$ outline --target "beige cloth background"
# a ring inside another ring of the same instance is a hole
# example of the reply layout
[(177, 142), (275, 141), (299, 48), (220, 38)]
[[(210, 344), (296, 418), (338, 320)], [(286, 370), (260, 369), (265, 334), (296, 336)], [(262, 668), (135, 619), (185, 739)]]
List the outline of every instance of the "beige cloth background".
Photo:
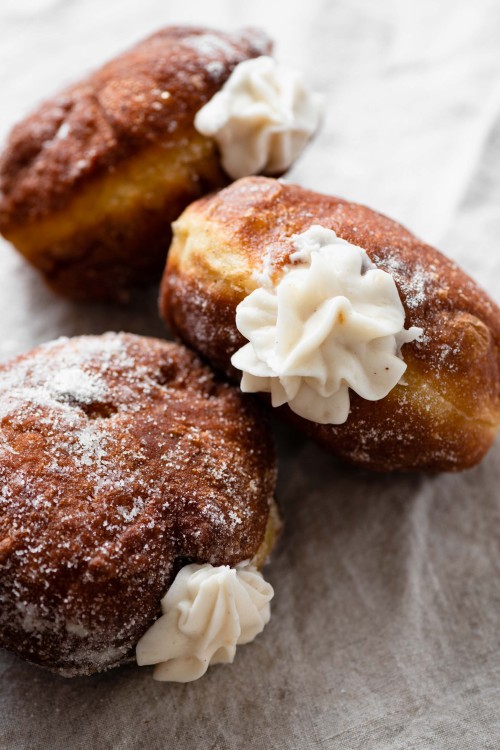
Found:
[[(280, 455), (279, 494), (287, 520), (282, 542), (267, 573), (276, 590), (273, 619), (262, 636), (239, 652), (233, 667), (215, 667), (200, 681), (186, 686), (153, 683), (148, 669), (131, 666), (93, 678), (64, 680), (27, 665), (3, 651), (0, 655), (0, 748), (9, 750), (173, 748), (177, 750), (240, 749), (496, 750), (500, 745), (500, 446), (498, 442), (481, 466), (459, 476), (375, 476), (342, 466), (310, 442), (275, 425)], [(203, 0), (2, 0), (0, 7), (1, 139), (14, 121), (42, 97), (160, 25), (177, 21), (206, 22), (228, 28), (247, 23), (263, 25), (277, 38), (279, 57), (306, 70), (311, 82), (328, 93), (329, 105), (324, 130), (290, 175), (304, 184), (366, 203), (393, 216), (456, 259), (500, 301), (500, 7), (497, 0), (377, 0), (307, 0), (303, 2)], [(129, 308), (79, 307), (54, 298), (41, 286), (35, 274), (3, 243), (0, 248), (0, 359), (57, 336), (117, 329), (165, 335), (156, 315), (154, 290)]]

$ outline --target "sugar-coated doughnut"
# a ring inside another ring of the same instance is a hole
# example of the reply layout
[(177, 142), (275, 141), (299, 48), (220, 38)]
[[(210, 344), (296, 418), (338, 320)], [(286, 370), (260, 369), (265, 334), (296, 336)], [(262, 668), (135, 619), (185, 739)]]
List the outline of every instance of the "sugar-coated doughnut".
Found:
[(453, 262), (412, 235), (400, 225), (370, 209), (277, 180), (256, 177), (242, 179), (214, 195), (203, 198), (188, 207), (176, 223), (160, 297), (161, 310), (171, 329), (221, 371), (240, 383), (242, 373), (231, 364), (231, 358), (248, 342), (236, 326), (237, 307), (260, 286), (263, 274), (274, 280), (294, 263), (297, 237), (315, 225), (366, 252), (369, 264), (386, 272), (395, 282), (406, 328), (414, 331), (400, 351), (407, 369), (403, 378), (383, 399), (368, 400), (351, 391), (349, 415), (343, 424), (322, 424), (296, 415), (285, 405), (280, 407), (281, 413), (334, 453), (358, 465), (383, 471), (401, 469), (460, 470), (478, 463), (492, 443), (500, 425), (500, 310), (484, 291)]
[(181, 567), (189, 565), (235, 566), (249, 560), (256, 569), (262, 565), (273, 546), (279, 523), (274, 501), (275, 463), (272, 441), (258, 402), (219, 380), (196, 356), (180, 345), (123, 333), (55, 340), (0, 366), (0, 645), (34, 663), (69, 677), (111, 668), (133, 658), (135, 646), (158, 616), (161, 601)]
[(101, 298), (125, 299), (130, 286), (160, 278), (169, 242), (170, 224), (192, 200), (228, 182), (214, 138), (203, 136), (194, 126), (195, 113), (219, 91), (235, 67), (243, 61), (270, 53), (271, 43), (266, 35), (253, 28), (230, 34), (198, 27), (176, 26), (164, 28), (45, 103), (12, 130), (0, 163), (0, 232), (35, 266), (55, 291), (76, 299)]

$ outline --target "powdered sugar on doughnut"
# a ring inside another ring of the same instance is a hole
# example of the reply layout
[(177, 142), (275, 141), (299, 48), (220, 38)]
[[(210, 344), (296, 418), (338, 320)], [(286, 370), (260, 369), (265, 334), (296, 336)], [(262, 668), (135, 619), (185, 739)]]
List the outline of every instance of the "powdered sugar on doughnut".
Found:
[(192, 354), (173, 344), (133, 336), (110, 334), (100, 337), (62, 339), (43, 346), (0, 369), (0, 644), (38, 663), (44, 663), (66, 674), (86, 673), (118, 664), (131, 654), (138, 638), (156, 617), (157, 608), (181, 560), (190, 559), (217, 564), (235, 564), (254, 555), (264, 536), (274, 484), (274, 461), (268, 435), (260, 425), (252, 404), (245, 408), (237, 391), (217, 382)]

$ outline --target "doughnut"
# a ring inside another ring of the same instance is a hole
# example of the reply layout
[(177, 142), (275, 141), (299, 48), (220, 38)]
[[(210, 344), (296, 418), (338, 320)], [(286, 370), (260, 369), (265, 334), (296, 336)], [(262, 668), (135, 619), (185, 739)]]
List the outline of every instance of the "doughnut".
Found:
[(175, 581), (175, 595), (189, 571), (232, 578), (247, 563), (242, 575), (249, 586), (269, 555), (278, 533), (279, 518), (273, 497), (276, 475), (273, 445), (259, 402), (220, 380), (196, 356), (181, 345), (133, 335), (111, 334), (55, 340), (0, 366), (0, 646), (37, 665), (66, 676), (85, 675), (115, 667), (134, 658), (134, 648), (157, 620), (162, 599)]
[[(363, 206), (262, 176), (240, 179), (218, 193), (193, 202), (177, 220), (160, 293), (160, 310), (174, 334), (199, 352), (212, 365), (247, 390), (268, 393), (280, 414), (336, 455), (356, 465), (380, 471), (405, 470), (458, 471), (479, 463), (491, 445), (500, 427), (500, 309), (458, 266), (395, 222)], [(375, 298), (382, 288), (391, 304), (386, 308)], [(337, 319), (323, 317), (314, 329), (315, 316), (326, 314), (334, 309)], [(391, 332), (397, 318), (398, 335), (381, 334), (382, 327)], [(381, 389), (385, 376), (395, 378), (388, 389)], [(325, 289), (341, 284), (340, 291), (326, 294)], [(318, 383), (318, 372), (327, 374), (329, 379)], [(240, 364), (249, 362), (247, 373)]]
[(0, 161), (0, 232), (37, 268), (54, 291), (77, 300), (94, 299), (126, 300), (130, 286), (160, 279), (169, 243), (170, 224), (191, 201), (228, 182), (214, 139), (200, 134), (192, 124), (196, 113), (221, 88), (239, 62), (270, 53), (271, 43), (266, 35), (252, 28), (229, 34), (196, 27), (171, 26), (161, 30), (48, 101), (13, 128)]

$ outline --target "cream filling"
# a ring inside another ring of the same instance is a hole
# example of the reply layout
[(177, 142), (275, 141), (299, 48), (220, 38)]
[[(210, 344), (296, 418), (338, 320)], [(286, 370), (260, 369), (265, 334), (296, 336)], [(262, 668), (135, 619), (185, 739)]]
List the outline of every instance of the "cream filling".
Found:
[(153, 677), (160, 681), (190, 682), (201, 677), (211, 664), (230, 663), (234, 660), (237, 645), (249, 643), (261, 632), (270, 619), (270, 602), (274, 594), (273, 589), (257, 569), (246, 563), (235, 567), (190, 564), (181, 569), (161, 603), (163, 615), (153, 624), (137, 644), (136, 657), (139, 665), (157, 664)]
[(350, 408), (349, 388), (370, 402), (383, 399), (401, 380), (406, 368), (401, 352), (402, 345), (415, 340), (423, 333), (421, 328), (404, 329), (405, 314), (394, 279), (391, 275), (373, 265), (364, 249), (338, 238), (334, 231), (315, 225), (302, 234), (293, 236), (296, 251), (276, 284), (265, 272), (259, 275), (261, 285), (237, 306), (236, 327), (249, 342), (232, 356), (232, 364), (242, 371), (241, 389), (246, 392), (270, 392), (274, 407), (287, 403), (292, 411), (304, 418), (322, 424), (341, 424), (347, 420)]
[(214, 138), (220, 148), (222, 164), (226, 172), (234, 179), (255, 174), (278, 174), (287, 170), (319, 127), (323, 109), (323, 97), (311, 91), (304, 82), (300, 74), (280, 65), (272, 57), (263, 56), (241, 62), (234, 70), (222, 88), (195, 116), (195, 126), (202, 135)]

